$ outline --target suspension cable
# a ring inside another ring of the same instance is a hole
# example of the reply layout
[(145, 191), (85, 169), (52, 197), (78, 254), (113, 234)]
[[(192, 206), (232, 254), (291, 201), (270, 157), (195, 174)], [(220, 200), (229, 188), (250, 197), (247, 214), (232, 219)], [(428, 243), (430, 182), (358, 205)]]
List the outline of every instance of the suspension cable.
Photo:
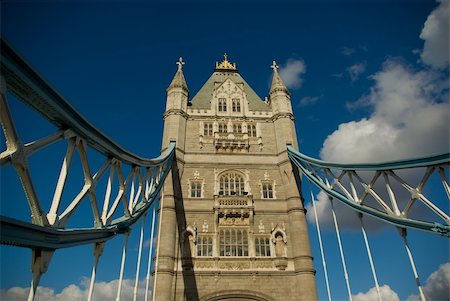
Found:
[(345, 259), (342, 246), (338, 224), (335, 212), (333, 202), (333, 200), (330, 196), (329, 199), (331, 204), (332, 214), (334, 222), (336, 234), (340, 251), (340, 254), (343, 267), (344, 275), (346, 282), (347, 289), (349, 298), (350, 301), (352, 301), (352, 298), (350, 286), (349, 279), (347, 271)]
[(314, 197), (310, 183), (309, 179), (308, 181), (308, 185), (310, 190), (311, 197), (311, 201), (313, 205), (315, 220), (316, 227), (319, 243), (321, 253), (322, 261), (323, 268), (325, 277), (327, 292), (328, 296), (328, 300), (331, 301), (331, 296), (327, 269), (323, 246), (322, 241), (320, 228), (318, 218), (317, 212), (315, 204)]
[(124, 243), (122, 253), (122, 257), (120, 271), (119, 279), (118, 288), (116, 299), (116, 301), (120, 301), (121, 295), (121, 291), (123, 278), (124, 266), (125, 266), (126, 252), (128, 242), (129, 234), (130, 236), (130, 231), (127, 231), (124, 235)]
[(143, 217), (142, 222), (140, 234), (140, 239), (139, 246), (137, 263), (136, 272), (136, 276), (134, 290), (133, 297), (133, 301), (135, 301), (137, 300), (138, 290), (139, 276), (141, 259), (142, 250), (143, 240), (144, 231), (146, 218), (147, 216), (147, 212), (146, 212)]
[(379, 301), (382, 301), (381, 296), (379, 285), (377, 278), (377, 275), (375, 269), (369, 244), (367, 236), (363, 222), (363, 216), (361, 213), (357, 213), (360, 221), (362, 233), (364, 238), (366, 249), (368, 256), (375, 284), (378, 297)]
[(407, 233), (405, 228), (400, 228), (400, 235), (402, 236), (404, 243), (408, 256), (413, 272), (417, 287), (418, 287), (419, 292), (421, 300), (422, 301), (426, 301), (426, 298), (423, 292), (420, 281), (412, 255), (407, 239)]
[(92, 301), (93, 294), (95, 282), (97, 268), (99, 260), (99, 257), (102, 255), (104, 247), (105, 242), (100, 242), (102, 243), (95, 243), (94, 250), (94, 261), (91, 278), (90, 283), (90, 285), (88, 295), (88, 301)]
[(152, 221), (151, 231), (150, 240), (149, 252), (148, 261), (147, 272), (146, 279), (145, 298), (146, 299), (143, 300), (148, 301), (149, 282), (150, 278), (151, 267), (152, 259), (153, 244), (154, 234), (155, 216), (156, 214), (155, 207), (153, 208)]

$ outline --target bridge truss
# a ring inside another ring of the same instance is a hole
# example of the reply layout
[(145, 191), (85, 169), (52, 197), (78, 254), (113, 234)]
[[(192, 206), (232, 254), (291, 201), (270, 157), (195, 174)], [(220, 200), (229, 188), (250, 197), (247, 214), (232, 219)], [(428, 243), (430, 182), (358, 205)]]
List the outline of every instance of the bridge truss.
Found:
[[(450, 154), (445, 154), (428, 157), (391, 162), (354, 164), (344, 164), (327, 162), (309, 157), (288, 146), (288, 155), (293, 165), (301, 170), (308, 182), (313, 184), (327, 195), (331, 205), (332, 214), (338, 242), (349, 299), (352, 300), (352, 296), (339, 229), (338, 222), (333, 203), (333, 199), (339, 201), (358, 214), (368, 256), (379, 300), (382, 301), (376, 273), (362, 216), (369, 216), (397, 227), (404, 242), (407, 253), (422, 301), (426, 300), (419, 278), (407, 237), (407, 229), (419, 230), (431, 234), (450, 237), (450, 218), (446, 212), (450, 198), (450, 189), (447, 177), (450, 164)], [(314, 211), (326, 282), (328, 297), (331, 298), (325, 259), (314, 195), (311, 189), (311, 201)], [(437, 200), (435, 191), (439, 187), (428, 187), (432, 177), (439, 178), (442, 194), (436, 194), (446, 200)], [(411, 184), (411, 178), (420, 179), (419, 183)]]
[[(106, 241), (120, 234), (124, 234), (127, 238), (132, 226), (139, 220), (146, 216), (149, 209), (158, 198), (166, 177), (172, 166), (175, 144), (171, 143), (162, 155), (154, 159), (142, 158), (122, 148), (88, 122), (34, 70), (2, 39), (1, 44), (1, 81), (0, 116), (4, 133), (6, 149), (0, 153), (0, 166), (12, 165), (22, 185), (30, 210), (31, 222), (19, 220), (6, 216), (0, 216), (0, 244), (30, 248), (32, 252), (32, 267), (33, 277), (30, 291), (29, 300), (33, 300), (41, 275), (46, 271), (53, 253), (58, 249), (87, 244), (94, 244), (94, 264), (89, 292), (89, 301), (92, 298), (96, 269)], [(51, 145), (65, 140), (65, 148), (57, 182), (49, 210), (45, 211), (45, 204), (38, 194), (28, 163), (32, 156), (43, 151)], [(17, 131), (17, 125), (11, 115), (6, 97), (7, 91), (12, 94), (52, 123), (57, 129), (54, 133), (33, 141), (23, 142)], [(62, 206), (67, 179), (71, 176), (71, 166), (77, 152), (79, 156), (82, 173), (83, 184), (75, 196)], [(91, 222), (76, 228), (68, 227), (71, 219), (83, 202), (89, 202), (91, 209)], [(99, 170), (91, 171), (90, 157), (93, 152), (104, 158)], [(123, 276), (123, 262), (120, 275)], [(142, 234), (140, 245), (142, 249)]]

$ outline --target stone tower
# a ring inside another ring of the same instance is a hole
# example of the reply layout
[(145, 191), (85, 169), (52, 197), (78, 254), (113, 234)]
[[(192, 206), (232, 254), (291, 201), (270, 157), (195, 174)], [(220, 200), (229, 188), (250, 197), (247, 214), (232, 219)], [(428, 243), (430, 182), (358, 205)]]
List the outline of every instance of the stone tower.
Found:
[(278, 66), (273, 62), (273, 78), (268, 98), (263, 102), (239, 73), (235, 63), (230, 63), (225, 55), (224, 60), (216, 65), (213, 73), (189, 103), (189, 93), (182, 69), (184, 64), (180, 58), (177, 71), (167, 90), (167, 100), (164, 122), (163, 150), (172, 141), (176, 142), (176, 163), (164, 186), (160, 210), (159, 238), (155, 268), (154, 296), (157, 301), (180, 300), (258, 300), (262, 301), (289, 300), (317, 300), (313, 262), (310, 249), (305, 214), (295, 175), (287, 155), (286, 145), (290, 144), (297, 148), (297, 140), (289, 92), (278, 73)]

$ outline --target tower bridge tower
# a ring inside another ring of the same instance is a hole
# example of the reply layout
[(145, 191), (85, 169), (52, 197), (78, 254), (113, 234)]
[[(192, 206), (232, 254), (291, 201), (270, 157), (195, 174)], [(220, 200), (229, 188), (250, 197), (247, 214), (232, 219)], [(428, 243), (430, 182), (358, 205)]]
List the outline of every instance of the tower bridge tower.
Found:
[(178, 61), (178, 69), (167, 90), (167, 100), (164, 121), (163, 150), (172, 141), (176, 141), (177, 167), (172, 172), (180, 182), (168, 177), (164, 187), (160, 209), (160, 222), (159, 239), (155, 269), (154, 298), (159, 301), (178, 300), (259, 300), (263, 301), (288, 300), (317, 300), (313, 265), (304, 210), (293, 170), (287, 155), (287, 143), (297, 148), (297, 140), (289, 92), (278, 73), (278, 66), (273, 62), (273, 79), (267, 100), (263, 101), (239, 74), (235, 63), (231, 63), (225, 54), (224, 61), (217, 62), (213, 73), (189, 104), (189, 92), (183, 73), (183, 60)]

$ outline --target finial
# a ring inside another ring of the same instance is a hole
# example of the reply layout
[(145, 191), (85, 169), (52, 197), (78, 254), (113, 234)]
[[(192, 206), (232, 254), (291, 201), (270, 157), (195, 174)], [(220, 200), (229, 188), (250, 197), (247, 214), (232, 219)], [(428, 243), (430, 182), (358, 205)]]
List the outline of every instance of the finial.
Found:
[(217, 62), (216, 63), (216, 70), (235, 70), (237, 71), (236, 67), (236, 63), (231, 63), (228, 61), (228, 57), (227, 53), (224, 53), (224, 59), (221, 63)]
[(279, 67), (276, 63), (276, 61), (273, 61), (271, 66), (270, 67), (275, 71), (273, 72), (277, 72), (277, 70)]
[(186, 64), (185, 63), (182, 58), (181, 56), (178, 61), (176, 63), (178, 66), (178, 70), (181, 70), (182, 69), (182, 65)]

